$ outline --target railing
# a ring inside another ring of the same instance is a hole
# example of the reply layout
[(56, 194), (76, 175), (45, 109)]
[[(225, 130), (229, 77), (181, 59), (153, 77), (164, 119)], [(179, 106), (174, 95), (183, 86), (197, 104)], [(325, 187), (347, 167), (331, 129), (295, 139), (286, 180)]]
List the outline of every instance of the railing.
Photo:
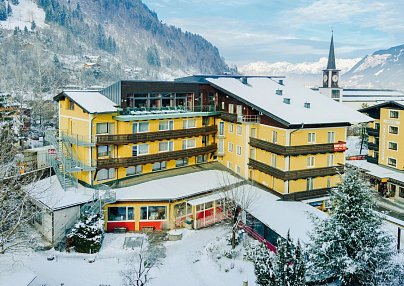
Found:
[[(278, 155), (291, 156), (301, 155), (316, 154), (326, 153), (341, 152), (345, 151), (342, 149), (335, 149), (333, 143), (319, 144), (304, 145), (296, 146), (284, 146), (276, 144), (256, 138), (250, 137), (250, 143), (249, 141), (250, 146), (255, 147), (259, 149), (278, 154)], [(339, 143), (345, 143), (344, 141)]]
[(79, 146), (84, 146), (86, 147), (95, 146), (95, 137), (79, 135), (77, 134), (70, 134), (65, 130), (60, 130), (59, 133), (61, 138), (67, 142), (68, 142), (71, 144)]
[(149, 155), (144, 155), (135, 157), (121, 158), (99, 159), (97, 163), (97, 169), (111, 168), (122, 167), (126, 167), (146, 164), (165, 161), (173, 160), (212, 153), (215, 153), (217, 149), (217, 144), (212, 144), (208, 146), (183, 150), (153, 154)]
[(375, 143), (369, 142), (368, 143), (368, 149), (371, 150), (378, 151), (379, 149), (379, 145)]
[(366, 132), (367, 130), (368, 135), (376, 137), (379, 137), (380, 130), (378, 129), (373, 128), (369, 127), (366, 127)]
[(305, 191), (298, 192), (286, 194), (282, 194), (282, 199), (286, 201), (298, 201), (315, 198), (323, 197), (329, 195), (331, 188), (323, 188), (321, 189), (316, 189)]
[(216, 112), (217, 110), (216, 106), (214, 105), (203, 105), (201, 106), (186, 106), (164, 107), (147, 107), (131, 108), (129, 107), (123, 110), (119, 111), (119, 115), (139, 115), (162, 114), (179, 113), (190, 112)]
[(303, 170), (287, 171), (283, 171), (279, 169), (270, 166), (261, 162), (249, 158), (249, 167), (253, 168), (270, 175), (283, 180), (292, 180), (303, 179), (311, 177), (331, 176), (333, 175), (340, 174), (344, 172), (344, 166), (337, 166), (318, 168), (312, 168)]
[(235, 123), (238, 123), (238, 118), (237, 114), (229, 113), (225, 112), (221, 112), (220, 118), (224, 121)]
[(260, 115), (240, 115), (233, 113), (223, 112), (222, 111), (220, 116), (222, 120), (234, 123), (260, 123)]
[(188, 137), (199, 136), (203, 136), (216, 133), (217, 131), (217, 126), (206, 126), (208, 127), (195, 128), (175, 130), (166, 131), (150, 132), (131, 134), (113, 135), (97, 135), (97, 145), (114, 144), (122, 144), (143, 142), (161, 140), (183, 138)]

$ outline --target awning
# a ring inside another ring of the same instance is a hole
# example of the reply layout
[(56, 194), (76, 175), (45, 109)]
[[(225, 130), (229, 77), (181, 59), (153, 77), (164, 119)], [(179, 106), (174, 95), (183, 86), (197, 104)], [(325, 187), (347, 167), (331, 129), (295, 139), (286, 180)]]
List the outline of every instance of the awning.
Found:
[(224, 195), (220, 193), (217, 193), (202, 197), (188, 201), (186, 202), (189, 204), (193, 206), (199, 205), (205, 203), (212, 202), (224, 198)]

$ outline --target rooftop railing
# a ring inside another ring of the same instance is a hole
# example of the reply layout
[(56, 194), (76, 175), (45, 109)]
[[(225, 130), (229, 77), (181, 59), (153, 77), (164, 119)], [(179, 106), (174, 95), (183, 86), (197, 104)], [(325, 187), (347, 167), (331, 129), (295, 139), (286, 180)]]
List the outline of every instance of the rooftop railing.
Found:
[(124, 109), (119, 112), (119, 115), (140, 115), (161, 114), (179, 113), (196, 112), (216, 112), (217, 110), (215, 105), (190, 106), (184, 106), (178, 105), (180, 106), (168, 107), (170, 106), (162, 107), (128, 107)]

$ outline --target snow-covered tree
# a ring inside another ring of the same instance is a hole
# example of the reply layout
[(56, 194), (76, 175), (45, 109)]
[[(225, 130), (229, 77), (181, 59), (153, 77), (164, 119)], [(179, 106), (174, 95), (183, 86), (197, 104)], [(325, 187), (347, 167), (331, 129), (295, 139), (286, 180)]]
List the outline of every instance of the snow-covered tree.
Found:
[(260, 244), (257, 248), (255, 252), (254, 263), (254, 271), (256, 278), (256, 282), (258, 285), (269, 286), (276, 286), (276, 279), (274, 271), (274, 267), (273, 263), (274, 255), (264, 244)]
[(344, 285), (386, 285), (391, 277), (391, 262), (394, 254), (393, 239), (382, 227), (382, 218), (374, 211), (375, 203), (373, 194), (368, 184), (361, 179), (360, 172), (355, 168), (348, 168), (342, 178), (342, 182), (335, 191), (331, 193), (331, 205), (330, 216), (325, 220), (315, 220), (316, 227), (311, 236), (311, 243), (308, 247), (308, 260), (307, 269), (309, 273), (308, 278), (312, 281), (320, 281), (328, 279), (338, 280)]

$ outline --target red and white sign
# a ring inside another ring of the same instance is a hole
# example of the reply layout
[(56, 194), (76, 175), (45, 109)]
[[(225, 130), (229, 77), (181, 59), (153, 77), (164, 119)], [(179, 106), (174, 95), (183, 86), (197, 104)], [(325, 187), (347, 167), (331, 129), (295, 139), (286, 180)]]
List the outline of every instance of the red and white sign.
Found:
[(56, 149), (50, 148), (52, 149), (48, 149), (48, 155), (56, 155)]
[(347, 150), (346, 146), (346, 142), (339, 141), (338, 143), (334, 143), (334, 152), (344, 151)]

